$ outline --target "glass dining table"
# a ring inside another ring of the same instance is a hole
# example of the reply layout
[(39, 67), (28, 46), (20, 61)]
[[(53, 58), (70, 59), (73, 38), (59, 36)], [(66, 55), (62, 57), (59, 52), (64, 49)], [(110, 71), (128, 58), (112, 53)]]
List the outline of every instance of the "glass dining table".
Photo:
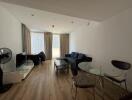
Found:
[[(81, 70), (89, 74), (95, 75), (96, 79), (95, 77), (96, 80), (94, 81), (99, 82), (100, 87), (101, 85), (102, 96), (101, 96), (103, 100), (104, 100), (104, 72), (102, 71), (102, 67), (92, 67), (89, 62), (82, 62), (78, 64), (78, 66), (80, 69)], [(97, 79), (97, 77), (98, 77), (98, 78)]]

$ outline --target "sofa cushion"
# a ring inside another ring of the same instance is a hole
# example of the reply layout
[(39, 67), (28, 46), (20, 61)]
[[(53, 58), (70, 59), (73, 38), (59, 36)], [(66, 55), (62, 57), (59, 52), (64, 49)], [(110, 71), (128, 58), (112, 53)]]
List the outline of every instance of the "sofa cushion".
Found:
[(72, 52), (71, 55), (72, 58), (77, 58), (78, 57), (78, 53), (74, 52)]
[(83, 54), (79, 54), (78, 57), (78, 59), (84, 59), (85, 57), (85, 55)]
[(68, 57), (67, 59), (70, 64), (75, 63), (76, 60), (72, 58)]

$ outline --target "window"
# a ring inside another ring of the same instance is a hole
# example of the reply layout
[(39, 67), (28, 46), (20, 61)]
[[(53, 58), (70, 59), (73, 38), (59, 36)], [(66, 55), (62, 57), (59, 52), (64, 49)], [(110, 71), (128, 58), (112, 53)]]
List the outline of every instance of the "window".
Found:
[(44, 51), (44, 34), (43, 33), (39, 33), (31, 32), (31, 53), (33, 54), (37, 54), (42, 51)]
[(60, 57), (60, 35), (53, 35), (53, 39), (52, 48), (52, 58)]

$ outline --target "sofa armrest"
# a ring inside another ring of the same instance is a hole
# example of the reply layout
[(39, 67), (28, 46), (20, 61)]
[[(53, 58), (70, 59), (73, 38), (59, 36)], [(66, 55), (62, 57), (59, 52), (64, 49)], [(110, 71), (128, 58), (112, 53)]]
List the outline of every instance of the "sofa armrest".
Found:
[(76, 62), (77, 66), (80, 62), (84, 62), (84, 60), (83, 59), (76, 59)]
[(92, 62), (92, 58), (90, 57), (86, 57), (82, 59), (76, 59), (77, 64), (81, 62)]
[(86, 58), (82, 60), (89, 62), (92, 62), (92, 57), (84, 57)]
[(71, 57), (71, 54), (65, 54), (65, 57)]
[(84, 62), (92, 62), (92, 58), (90, 57), (86, 57), (83, 59), (76, 59), (75, 64), (78, 69), (79, 69), (78, 66), (79, 63)]

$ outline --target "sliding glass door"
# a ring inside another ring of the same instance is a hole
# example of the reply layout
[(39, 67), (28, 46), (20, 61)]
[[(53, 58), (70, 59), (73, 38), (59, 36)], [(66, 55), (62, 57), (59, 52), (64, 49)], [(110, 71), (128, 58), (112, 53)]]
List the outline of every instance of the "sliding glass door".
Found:
[[(31, 53), (33, 54), (37, 54), (42, 51), (44, 51), (44, 33), (39, 33), (31, 32)], [(52, 58), (55, 58), (60, 57), (60, 35), (56, 34), (53, 34), (52, 47)]]

